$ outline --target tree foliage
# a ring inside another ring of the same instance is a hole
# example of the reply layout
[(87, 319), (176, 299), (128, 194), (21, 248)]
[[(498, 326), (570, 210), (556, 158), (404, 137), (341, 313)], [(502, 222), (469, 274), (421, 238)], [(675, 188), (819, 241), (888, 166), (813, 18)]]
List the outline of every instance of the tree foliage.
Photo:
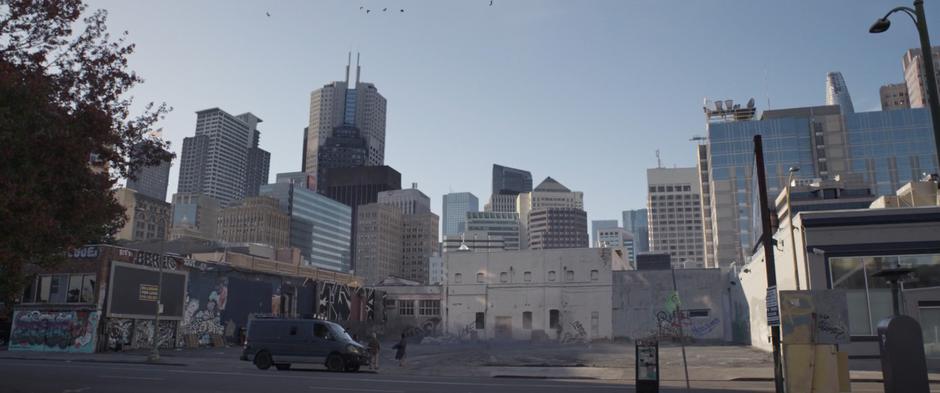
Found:
[(125, 41), (127, 31), (114, 40), (106, 29), (107, 13), (103, 9), (89, 12), (81, 0), (0, 0), (0, 297), (7, 305), (22, 289), (27, 266), (48, 266), (62, 260), (67, 249), (108, 238), (124, 224), (124, 210), (116, 201), (112, 190), (117, 180), (135, 173), (142, 166), (155, 164), (172, 157), (165, 150), (168, 143), (147, 135), (169, 109), (164, 105), (148, 104), (142, 114), (131, 115), (132, 99), (127, 92), (143, 80), (128, 69), (127, 58), (134, 52), (134, 45)]

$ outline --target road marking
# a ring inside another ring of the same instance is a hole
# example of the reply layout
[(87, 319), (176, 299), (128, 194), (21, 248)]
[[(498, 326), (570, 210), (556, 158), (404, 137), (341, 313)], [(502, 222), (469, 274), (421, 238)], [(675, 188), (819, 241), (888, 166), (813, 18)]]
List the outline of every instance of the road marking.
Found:
[(102, 378), (118, 379), (137, 380), (142, 380), (161, 381), (165, 378), (147, 377), (125, 376), (104, 375), (100, 375), (97, 377)]
[(67, 389), (63, 390), (63, 393), (80, 393), (87, 390), (92, 389), (89, 387), (81, 387), (83, 388), (71, 389)]
[[(377, 392), (398, 393), (402, 393), (405, 391), (399, 390), (388, 390), (376, 389), (354, 388), (327, 387), (326, 390), (333, 391), (338, 391), (336, 390), (345, 391), (370, 392)], [(311, 386), (311, 389), (319, 390), (325, 388), (319, 387)]]

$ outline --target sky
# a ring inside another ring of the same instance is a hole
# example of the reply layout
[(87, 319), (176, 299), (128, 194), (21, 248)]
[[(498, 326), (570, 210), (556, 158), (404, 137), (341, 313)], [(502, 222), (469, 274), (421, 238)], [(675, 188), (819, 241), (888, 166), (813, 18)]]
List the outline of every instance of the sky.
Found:
[[(646, 169), (657, 167), (657, 149), (665, 167), (695, 166), (695, 145), (689, 139), (705, 133), (702, 99), (732, 99), (742, 104), (754, 96), (759, 110), (824, 104), (826, 72), (842, 71), (857, 112), (879, 110), (878, 86), (903, 81), (901, 58), (906, 49), (919, 46), (914, 26), (905, 15), (895, 14), (891, 30), (875, 36), (867, 32), (870, 23), (898, 4), (896, 0), (810, 0), (556, 1), (481, 0), (182, 1), (92, 0), (88, 6), (108, 10), (110, 32), (127, 31), (137, 50), (128, 63), (146, 81), (131, 91), (138, 109), (148, 102), (165, 102), (174, 109), (159, 125), (178, 155), (185, 137), (194, 135), (196, 111), (216, 107), (233, 114), (251, 112), (261, 118), (261, 147), (271, 153), (270, 182), (277, 173), (300, 170), (303, 129), (308, 123), (310, 91), (343, 77), (348, 52), (361, 53), (362, 81), (374, 83), (387, 100), (386, 163), (401, 172), (404, 188), (414, 183), (432, 199), (432, 209), (440, 215), (443, 193), (470, 191), (483, 203), (490, 196), (492, 163), (531, 170), (536, 185), (549, 175), (573, 190), (582, 191), (589, 220), (621, 218), (621, 211), (646, 206)], [(934, 26), (933, 42), (940, 45), (940, 3), (927, 3), (927, 21)], [(179, 166), (174, 161), (168, 194), (176, 192)]]

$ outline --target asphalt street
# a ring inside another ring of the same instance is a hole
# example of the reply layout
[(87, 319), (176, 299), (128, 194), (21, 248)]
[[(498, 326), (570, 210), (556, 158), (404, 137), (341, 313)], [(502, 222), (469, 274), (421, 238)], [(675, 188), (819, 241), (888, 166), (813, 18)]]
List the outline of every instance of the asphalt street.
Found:
[[(226, 362), (218, 365), (182, 366), (31, 360), (2, 359), (0, 363), (0, 393), (80, 393), (215, 392), (253, 392), (276, 393), (301, 392), (403, 392), (489, 392), (633, 392), (635, 387), (623, 381), (564, 381), (545, 379), (514, 379), (471, 377), (436, 377), (364, 372), (358, 373), (335, 373), (315, 368), (282, 371), (253, 369), (250, 364)], [(762, 382), (696, 382), (696, 387), (690, 392), (753, 392), (772, 391), (772, 384)], [(661, 392), (688, 392), (680, 381), (671, 381)], [(853, 385), (853, 391), (871, 392), (882, 391), (878, 384)]]

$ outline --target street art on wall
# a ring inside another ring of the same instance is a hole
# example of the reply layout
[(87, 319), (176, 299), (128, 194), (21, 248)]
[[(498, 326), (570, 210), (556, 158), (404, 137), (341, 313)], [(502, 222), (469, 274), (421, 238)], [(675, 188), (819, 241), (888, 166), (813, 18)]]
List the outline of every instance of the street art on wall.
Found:
[(657, 312), (656, 317), (658, 333), (658, 338), (669, 339), (675, 341), (684, 340), (689, 341), (694, 338), (705, 338), (715, 330), (721, 323), (718, 318), (702, 318), (698, 317), (694, 318), (690, 318), (687, 310), (678, 311), (674, 310), (670, 312), (666, 311), (661, 311)]
[(78, 352), (89, 353), (95, 351), (96, 333), (100, 315), (98, 311), (49, 311), (32, 310), (28, 311), (14, 311), (9, 350), (33, 351)]
[(109, 350), (120, 351), (126, 348), (130, 348), (132, 343), (131, 339), (133, 331), (133, 320), (124, 318), (108, 318), (106, 323), (107, 347)]
[(350, 315), (350, 300), (349, 287), (344, 285), (329, 283), (324, 283), (318, 286), (318, 299), (317, 314), (322, 318), (333, 321), (345, 321), (349, 319)]
[[(154, 331), (153, 326), (154, 324), (152, 320), (135, 320), (134, 327), (133, 341), (132, 348), (151, 348), (153, 345), (152, 339)], [(158, 341), (161, 348), (171, 348), (175, 347), (176, 343), (174, 339), (176, 335), (176, 328), (177, 322), (173, 321), (161, 320), (159, 324)]]
[(211, 343), (211, 335), (223, 335), (224, 327), (220, 316), (226, 307), (228, 300), (228, 277), (220, 277), (212, 284), (204, 286), (206, 290), (198, 290), (191, 282), (181, 325), (181, 335), (195, 335), (200, 343), (204, 345)]

